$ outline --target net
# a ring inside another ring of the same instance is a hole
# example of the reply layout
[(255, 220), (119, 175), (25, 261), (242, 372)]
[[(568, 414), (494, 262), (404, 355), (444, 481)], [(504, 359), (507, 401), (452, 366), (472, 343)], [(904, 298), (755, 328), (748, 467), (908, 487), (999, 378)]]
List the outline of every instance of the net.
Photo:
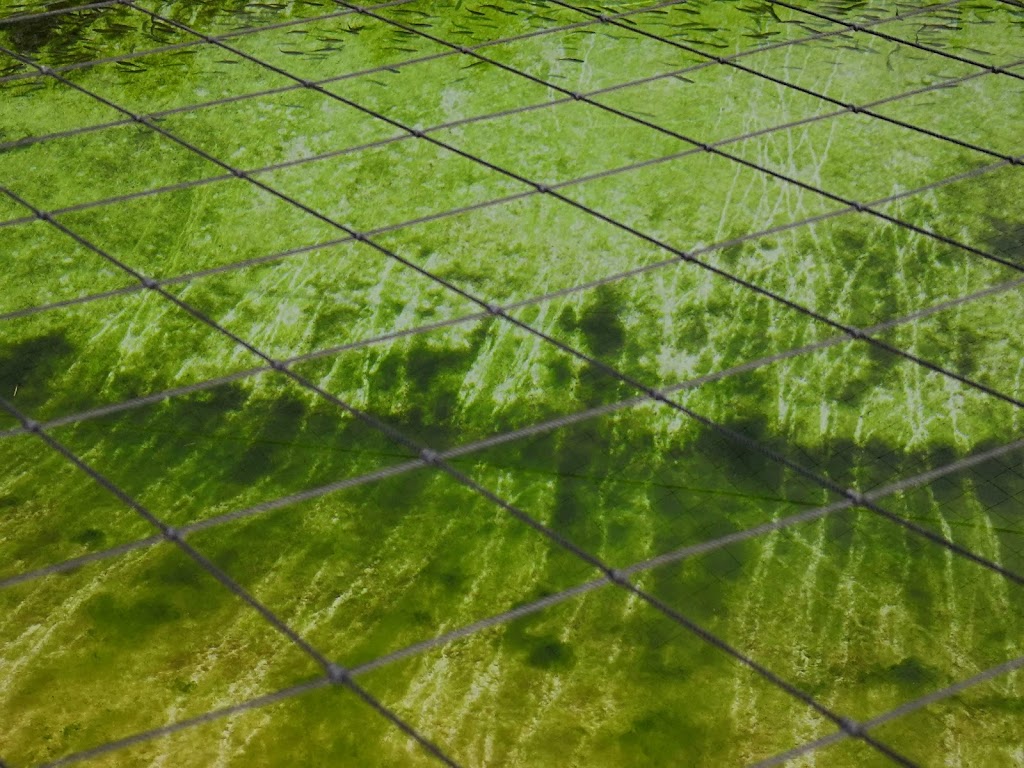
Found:
[(1024, 733), (1020, 706), (1023, 452), (1020, 324), (1024, 226), (1019, 213), (1024, 9), (1016, 2), (879, 3), (567, 2), (323, 4), (126, 0), (79, 5), (24, 2), (0, 15), (0, 242), (8, 288), (0, 299), (0, 507), (0, 667), (4, 765), (713, 765), (1014, 764)]

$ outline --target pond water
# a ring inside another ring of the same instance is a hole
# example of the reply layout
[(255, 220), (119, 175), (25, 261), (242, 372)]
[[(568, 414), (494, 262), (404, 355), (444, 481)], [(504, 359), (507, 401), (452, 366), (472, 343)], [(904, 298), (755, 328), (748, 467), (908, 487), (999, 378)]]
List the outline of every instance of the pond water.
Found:
[(326, 2), (0, 0), (0, 765), (175, 766), (728, 766), (1024, 766), (1024, 309), (1024, 6), (1014, 0), (575, 2), (552, 0)]

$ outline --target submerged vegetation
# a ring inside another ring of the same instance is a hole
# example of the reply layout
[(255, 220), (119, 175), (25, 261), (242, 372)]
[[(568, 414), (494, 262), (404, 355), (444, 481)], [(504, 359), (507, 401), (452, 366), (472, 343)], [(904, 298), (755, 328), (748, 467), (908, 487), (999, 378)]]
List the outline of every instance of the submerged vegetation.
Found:
[[(95, 6), (22, 0), (0, 3), (0, 215), (0, 399), (0, 554), (0, 760), (11, 768), (71, 759), (92, 766), (431, 765), (439, 760), (345, 685), (329, 685), (320, 662), (182, 552), (181, 539), (459, 766), (747, 765), (837, 732), (836, 716), (870, 724), (873, 740), (839, 737), (780, 764), (836, 768), (889, 764), (885, 749), (919, 765), (1014, 766), (1024, 761), (1023, 673), (1010, 668), (915, 708), (899, 708), (1023, 656), (1024, 448), (999, 450), (1024, 438), (1023, 170), (1008, 161), (1024, 153), (1024, 11), (1009, 1), (891, 2), (607, 2), (598, 7), (559, 2), (394, 2), (360, 15), (337, 3), (151, 0)], [(24, 427), (28, 418), (126, 495), (114, 494)], [(645, 598), (612, 584), (583, 552), (628, 575)], [(182, 722), (185, 726), (103, 751), (103, 745)], [(140, 509), (175, 529), (163, 539)]]

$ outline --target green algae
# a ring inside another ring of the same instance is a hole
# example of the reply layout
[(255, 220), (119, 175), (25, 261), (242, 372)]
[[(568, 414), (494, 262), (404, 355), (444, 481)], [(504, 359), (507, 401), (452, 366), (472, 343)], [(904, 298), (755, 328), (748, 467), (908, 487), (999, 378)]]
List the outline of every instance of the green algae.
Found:
[(272, 767), (293, 761), (300, 764), (353, 765), (391, 764), (419, 768), (437, 765), (436, 759), (426, 753), (417, 743), (371, 709), (351, 691), (328, 688), (321, 689), (271, 704), (264, 708), (232, 716), (229, 720), (217, 720), (168, 735), (155, 742), (143, 742), (90, 760), (91, 765), (112, 768), (124, 765), (148, 765), (168, 754), (174, 754), (175, 764), (187, 768), (204, 768), (209, 765)]
[[(320, 94), (300, 90), (290, 91), (166, 117), (160, 122), (161, 126), (186, 140), (201, 143), (207, 151), (241, 168), (256, 169), (280, 163), (298, 164), (325, 154), (393, 138), (401, 134), (399, 130), (338, 101), (327, 100)], [(237, 126), (231, 134), (218, 135), (217, 126), (226, 124)]]
[[(366, 473), (412, 458), (411, 450), (388, 440), (358, 420), (278, 374), (266, 373), (238, 383), (229, 383), (194, 394), (57, 429), (53, 434), (73, 449), (87, 456), (94, 467), (159, 516), (175, 525), (183, 525)], [(153, 478), (153, 465), (165, 468), (158, 479)]]
[[(0, 501), (4, 523), (0, 546), (0, 578), (10, 577), (58, 562), (149, 536), (152, 530), (134, 512), (108, 493), (84, 473), (69, 470), (62, 457), (31, 436), (7, 437), (0, 445), (3, 457), (4, 475)], [(41, 476), (60, 477), (60, 483), (46, 484), (38, 482)]]
[[(500, 508), (435, 470), (420, 470), (340, 492), (327, 499), (287, 508), (256, 519), (201, 532), (191, 541), (324, 652), (347, 666), (354, 666), (515, 607), (526, 594), (559, 592), (597, 575), (597, 571), (530, 530)], [(297, 592), (295, 584), (308, 586)]]
[[(794, 526), (785, 531), (650, 572), (642, 580), (654, 594), (732, 644), (742, 648), (827, 705), (863, 720), (877, 716), (908, 700), (953, 683), (1020, 655), (1020, 590), (1000, 576), (962, 558), (950, 559), (943, 549), (868, 511), (838, 513), (822, 521)], [(846, 578), (851, 566), (873, 573), (871, 584)], [(985, 619), (989, 614), (1005, 617), (996, 632)], [(770, 590), (752, 588), (754, 582), (773, 585)]]
[[(13, 404), (34, 419), (50, 419), (244, 370), (259, 363), (259, 359), (156, 294), (135, 294), (112, 298), (101, 304), (83, 304), (5, 321), (5, 351), (3, 359), (3, 391)], [(197, 356), (184, 362), (155, 352), (154, 345), (189, 349)]]
[(60, 221), (108, 255), (152, 278), (166, 279), (243, 262), (275, 252), (317, 245), (338, 239), (344, 233), (303, 211), (260, 189), (236, 179), (161, 192), (112, 205), (104, 205), (62, 215)]
[[(370, 247), (357, 243), (347, 243), (329, 248), (319, 248), (286, 260), (194, 280), (181, 287), (173, 286), (168, 290), (276, 358), (289, 359), (312, 354), (325, 358), (331, 350), (369, 344), (387, 333), (394, 334), (480, 315), (478, 306), (429, 280), (388, 259)], [(288, 326), (266, 323), (270, 316), (289, 317)]]
[(1021, 290), (1016, 289), (992, 298), (988, 298), (946, 311), (886, 334), (897, 345), (973, 380), (987, 385), (1008, 396), (1019, 399), (1024, 397), (1021, 363), (1024, 358), (1024, 351), (1020, 347), (1020, 339), (1006, 334), (993, 323), (994, 315), (1006, 312), (1012, 315), (1021, 312)]
[[(1018, 133), (1008, 128), (1021, 120), (1023, 82), (1006, 75), (1001, 80), (977, 78), (916, 97), (880, 106), (877, 110), (880, 114), (925, 128), (944, 135), (983, 146), (994, 151), (1012, 155), (1020, 155), (1024, 148)], [(1024, 67), (1008, 68), (1011, 73), (1024, 74)], [(955, 114), (957, 119), (950, 118)]]
[[(970, 453), (993, 442), (1007, 442), (1021, 434), (1021, 416), (1017, 407), (890, 353), (859, 342), (852, 342), (705, 385), (685, 395), (682, 401), (707, 417), (728, 423), (727, 413), (738, 412), (746, 418), (763, 419), (771, 426), (767, 435), (743, 434), (761, 439), (762, 445), (845, 486), (854, 486), (866, 491), (931, 467), (926, 457), (949, 451), (955, 456)], [(914, 392), (912, 405), (903, 395), (909, 388)]]
[(51, 79), (33, 77), (0, 83), (2, 126), (0, 130), (0, 140), (5, 143), (4, 151), (9, 152), (18, 146), (17, 142), (57, 132), (74, 130), (115, 121), (122, 117), (117, 111), (80, 92), (70, 89)]
[[(46, 134), (122, 120), (125, 116), (8, 58), (0, 85), (0, 181), (37, 207), (64, 209), (57, 221), (142, 274), (164, 279), (270, 256), (269, 263), (169, 284), (167, 289), (274, 358), (320, 353), (294, 370), (434, 450), (451, 448), (635, 396), (636, 389), (500, 319), (364, 244), (330, 244), (346, 232), (221, 169), (142, 127), (123, 125), (35, 143)], [(910, 191), (879, 211), (999, 256), (998, 263), (859, 212), (719, 247), (719, 243), (844, 208), (840, 202), (725, 158), (700, 153), (565, 187), (566, 196), (680, 250), (714, 246), (701, 258), (835, 321), (865, 327), (1014, 280), (1021, 262), (1020, 168), (990, 168), (996, 158), (860, 114), (820, 119), (836, 105), (717, 65), (597, 95), (599, 102), (707, 143), (806, 119), (807, 123), (732, 143), (724, 150), (827, 192), (864, 202)], [(284, 91), (158, 117), (158, 125), (224, 161), (260, 172), (260, 181), (350, 228), (377, 230), (375, 241), (488, 303), (522, 302), (674, 258), (675, 254), (444, 148), (401, 137), (402, 129), (130, 8), (110, 7), (0, 25), (0, 41), (132, 112), (155, 112), (276, 88)], [(554, 184), (693, 149), (692, 144), (587, 104), (545, 105), (569, 92), (606, 88), (708, 62), (708, 57), (643, 36), (645, 31), (713, 55), (744, 52), (743, 64), (842, 101), (867, 102), (966, 76), (978, 68), (859, 32), (754, 52), (842, 27), (784, 7), (697, 2), (629, 16), (622, 27), (600, 23), (485, 46), (480, 53), (542, 79), (536, 83), (374, 18), (334, 17), (334, 5), (149, 2), (140, 5), (212, 35), (291, 20), (301, 23), (224, 40), (303, 79), (381, 70), (327, 84), (328, 91), (419, 129), (529, 105), (538, 109), (437, 131), (436, 138), (533, 181)], [(34, 419), (70, 418), (52, 434), (162, 518), (182, 526), (398, 465), (418, 455), (275, 372), (205, 386), (202, 382), (262, 366), (261, 360), (149, 292), (0, 320), (0, 394)], [(465, 765), (743, 765), (832, 732), (834, 726), (656, 612), (611, 587), (365, 675), (367, 688)], [(868, 512), (845, 512), (648, 572), (639, 583), (844, 715), (871, 717), (1020, 654), (1020, 596), (1012, 584)], [(356, 664), (591, 579), (597, 572), (437, 470), (418, 469), (193, 534), (189, 540), (333, 659)], [(3, 591), (2, 757), (17, 766), (42, 762), (314, 677), (319, 670), (192, 564), (165, 545)], [(836, 497), (782, 465), (659, 404), (620, 410), (454, 459), (460, 471), (617, 567), (819, 507)], [(837, 483), (868, 490), (1021, 436), (1015, 407), (859, 341), (847, 343), (679, 392), (679, 402)], [(509, 309), (515, 319), (650, 386), (669, 386), (832, 337), (836, 330), (687, 263)], [(89, 761), (114, 765), (426, 764), (425, 753), (347, 691), (317, 691)], [(138, 516), (28, 435), (0, 437), (3, 578), (151, 535)], [(884, 500), (886, 508), (1021, 573), (1019, 462), (1011, 457)], [(1018, 290), (888, 329), (884, 341), (1020, 399)], [(925, 764), (953, 754), (968, 764), (1011, 764), (1022, 718), (1006, 681), (878, 728), (879, 739)], [(41, 222), (0, 225), (6, 287), (0, 313), (127, 287), (131, 280), (82, 244)], [(1019, 80), (988, 75), (878, 106), (880, 113), (1002, 153), (1019, 151)], [(589, 20), (557, 5), (410, 2), (378, 13), (462, 46)], [(1000, 3), (969, 2), (883, 25), (887, 33), (994, 64), (1016, 64), (1020, 12)], [(203, 390), (80, 422), (78, 412), (194, 383)], [(878, 754), (846, 741), (792, 765), (870, 765)], [(815, 4), (816, 10), (862, 21), (892, 15), (885, 3)], [(31, 213), (1, 197), (0, 224)], [(635, 11), (641, 3), (612, 3), (604, 12)], [(49, 6), (4, 6), (3, 15)]]
[(905, 517), (1002, 564), (1008, 569), (1018, 572), (1024, 565), (1024, 521), (1020, 508), (1022, 456), (1016, 451), (950, 475), (926, 487), (902, 492), (889, 503)]
[[(703, 256), (708, 263), (793, 301), (835, 322), (865, 328), (896, 320), (916, 312), (983, 291), (1012, 283), (1020, 274), (1010, 266), (982, 258), (874, 216), (853, 212), (765, 237), (749, 239)], [(900, 205), (878, 206), (881, 210), (911, 223), (921, 221), (940, 231), (952, 231), (952, 223), (930, 193), (909, 198)], [(961, 221), (966, 226), (970, 220), (966, 215)]]
[[(795, 737), (815, 737), (829, 730), (819, 716), (700, 641), (650, 607), (610, 589), (585, 596), (535, 616), (453, 643), (444, 649), (370, 673), (364, 680), (368, 688), (405, 716), (419, 716), (422, 727), (463, 764), (592, 765), (641, 765), (664, 760), (692, 765), (741, 764), (790, 747)], [(427, 705), (440, 691), (459, 690), (466, 705), (442, 713)]]
[[(74, 574), (6, 589), (3, 593), (2, 649), (5, 667), (10, 670), (4, 685), (5, 758), (17, 764), (35, 764), (104, 742), (112, 735), (162, 725), (168, 709), (184, 716), (200, 714), (240, 689), (250, 693), (267, 692), (314, 676), (316, 666), (228, 593), (216, 588), (216, 581), (183, 555), (164, 545), (147, 553), (129, 555), (111, 564), (90, 566)], [(233, 658), (259, 658), (266, 666), (247, 681), (239, 677)]]
[[(159, 186), (190, 181), (212, 175), (217, 171), (217, 166), (144, 127), (132, 125), (113, 128), (103, 132), (69, 137), (32, 145), (0, 155), (0, 169), (11, 190), (36, 206), (48, 210), (80, 204), (144, 190), (155, 184)], [(67, 163), (64, 158), (75, 158), (74, 163)]]
[[(892, 744), (913, 759), (926, 761), (936, 743), (948, 744), (952, 755), (994, 766), (1011, 766), (1019, 760), (1019, 746), (1024, 730), (1019, 726), (1024, 719), (1020, 701), (1021, 674), (1019, 670), (972, 688), (957, 696), (881, 726), (875, 732), (877, 736)], [(1010, 723), (1009, 730), (998, 724)]]
[[(45, 223), (36, 221), (0, 229), (0, 247), (5, 255), (4, 268), (6, 278), (18, 286), (18, 290), (4, 293), (0, 300), (0, 311), (4, 314), (26, 310), (107, 290), (117, 290), (133, 284), (133, 279), (86, 248)], [(59, 279), (39, 282), (37, 276), (43, 273), (59, 274)]]
[(616, 402), (631, 394), (623, 384), (601, 374), (571, 355), (507, 323), (489, 318), (468, 324), (428, 331), (348, 351), (320, 360), (299, 363), (292, 369), (329, 393), (379, 416), (409, 437), (435, 449), (447, 449), (599, 405)]
[(831, 494), (755, 452), (735, 445), (662, 405), (637, 407), (480, 452), (459, 462), (482, 484), (495, 490), (577, 545), (619, 568), (648, 558), (769, 522), (829, 502)]
[[(655, 246), (637, 240), (624, 231), (572, 207), (538, 194), (525, 198), (381, 233), (374, 240), (467, 291), (504, 306), (569, 289), (634, 269), (649, 267), (664, 261), (668, 254)], [(563, 237), (538, 240), (536, 232), (558, 231)], [(585, 261), (575, 261), (577, 251), (589, 254)]]

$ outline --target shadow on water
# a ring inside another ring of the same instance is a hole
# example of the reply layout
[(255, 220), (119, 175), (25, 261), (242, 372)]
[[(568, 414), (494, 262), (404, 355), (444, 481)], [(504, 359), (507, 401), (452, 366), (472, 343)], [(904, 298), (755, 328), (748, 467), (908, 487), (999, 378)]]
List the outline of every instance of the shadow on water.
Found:
[[(555, 434), (507, 446), (486, 458), (489, 465), (525, 485), (550, 482), (550, 526), (584, 548), (593, 547), (616, 530), (616, 519), (628, 520), (631, 508), (650, 510), (651, 554), (731, 534), (772, 517), (768, 510), (782, 502), (789, 504), (787, 514), (820, 506), (835, 498), (814, 482), (783, 466), (765, 453), (729, 439), (709, 427), (692, 425), (675, 445), (640, 417), (625, 416), (618, 426), (602, 429), (583, 423), (563, 427)], [(822, 476), (866, 483), (911, 476), (952, 463), (963, 456), (962, 448), (940, 444), (913, 450), (878, 437), (859, 442), (843, 437), (824, 438), (820, 445), (804, 446), (775, 437), (765, 417), (749, 417), (724, 424), (729, 429), (782, 454)], [(975, 499), (988, 510), (1024, 493), (1024, 479), (1014, 484), (1003, 463), (993, 462), (966, 473), (957, 473), (931, 485), (932, 493), (913, 498), (905, 510), (899, 503), (894, 509), (938, 530), (937, 514), (947, 517), (972, 509), (968, 500)], [(723, 596), (745, 568), (746, 553), (756, 551), (757, 543), (743, 543), (700, 557), (697, 561), (708, 577), (708, 588)], [(859, 537), (841, 514), (822, 521), (832, 564), (843, 569)], [(969, 545), (970, 529), (953, 529), (951, 537)], [(1022, 549), (1018, 535), (1003, 537), (1002, 547)], [(1005, 557), (1019, 563), (1024, 552), (1006, 550)], [(971, 453), (982, 452), (992, 445), (974, 445)]]
[(1016, 221), (993, 221), (992, 226), (995, 233), (988, 241), (989, 247), (998, 254), (1018, 265), (1024, 266), (1024, 222)]
[[(185, 39), (177, 29), (131, 9), (114, 6), (43, 16), (29, 14), (23, 19), (12, 19), (0, 26), (0, 43), (21, 54), (52, 66), (60, 66), (83, 63), (109, 56), (111, 50), (125, 51), (144, 50)], [(251, 22), (280, 20), (288, 9), (287, 5), (263, 8), (258, 14), (253, 11), (249, 0), (220, 0), (216, 2), (188, 2), (170, 3), (154, 9), (158, 13), (171, 15), (200, 29), (237, 17), (239, 28)], [(61, 0), (47, 5), (46, 10), (57, 10), (82, 5), (81, 0)], [(144, 67), (140, 62), (126, 62), (123, 66), (130, 69)]]
[(103, 589), (89, 598), (84, 607), (85, 614), (92, 624), (92, 630), (101, 636), (104, 655), (114, 656), (126, 647), (136, 647), (137, 643), (152, 637), (161, 628), (199, 621), (213, 613), (231, 608), (233, 596), (225, 590), (211, 588), (211, 578), (178, 552), (161, 550), (153, 556), (129, 590)]
[[(67, 26), (66, 18), (72, 14), (57, 14), (57, 15), (28, 18), (21, 20), (10, 20), (0, 28), (7, 44), (17, 51), (27, 55), (35, 54), (48, 45), (60, 41), (62, 28)], [(60, 10), (73, 7), (79, 4), (76, 0), (62, 0), (47, 6), (47, 10)]]
[(592, 301), (585, 307), (578, 322), (578, 326), (583, 335), (587, 349), (598, 358), (616, 358), (622, 353), (626, 345), (626, 330), (621, 318), (626, 305), (613, 286), (605, 284), (598, 287), (594, 292)]
[(52, 390), (52, 383), (73, 362), (75, 350), (67, 335), (56, 332), (24, 340), (10, 346), (0, 346), (0, 395), (9, 400), (18, 408), (29, 412), (46, 402)]
[[(12, 20), (0, 27), (0, 43), (27, 57), (52, 65), (62, 65), (84, 62), (101, 56), (105, 46), (115, 39), (138, 34), (140, 41), (147, 37), (141, 31), (126, 26), (107, 23), (116, 12), (109, 9), (89, 9), (74, 12)], [(64, 0), (48, 8), (67, 8), (82, 4), (73, 0)]]
[(280, 461), (280, 453), (288, 451), (289, 447), (300, 436), (307, 411), (307, 404), (295, 396), (285, 395), (268, 404), (263, 411), (263, 415), (250, 444), (241, 452), (228, 476), (230, 481), (242, 484), (254, 482), (271, 472)]

